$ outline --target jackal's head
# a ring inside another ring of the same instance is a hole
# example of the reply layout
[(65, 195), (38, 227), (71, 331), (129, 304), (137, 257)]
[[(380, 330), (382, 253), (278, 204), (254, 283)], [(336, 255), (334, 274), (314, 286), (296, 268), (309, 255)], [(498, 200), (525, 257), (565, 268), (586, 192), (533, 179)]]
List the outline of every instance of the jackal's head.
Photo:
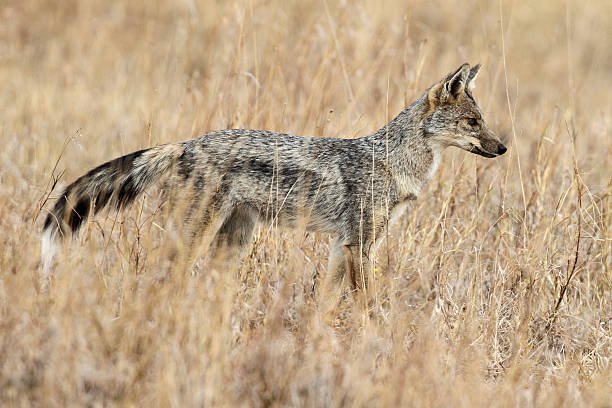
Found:
[(504, 154), (507, 149), (487, 126), (480, 110), (471, 94), (475, 80), (480, 69), (480, 63), (472, 68), (467, 64), (463, 64), (459, 69), (449, 75), (440, 82), (430, 88), (426, 98), (430, 108), (424, 121), (424, 129), (432, 148), (443, 149), (448, 146), (455, 146), (470, 152), (489, 158), (495, 157)]

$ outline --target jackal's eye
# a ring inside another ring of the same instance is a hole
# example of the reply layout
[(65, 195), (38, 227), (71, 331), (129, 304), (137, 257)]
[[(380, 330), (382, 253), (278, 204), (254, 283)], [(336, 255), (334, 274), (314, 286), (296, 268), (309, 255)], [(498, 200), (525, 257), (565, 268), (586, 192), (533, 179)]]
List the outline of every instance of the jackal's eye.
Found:
[(468, 118), (467, 121), (468, 125), (472, 127), (476, 127), (478, 126), (478, 122), (477, 119), (473, 118)]

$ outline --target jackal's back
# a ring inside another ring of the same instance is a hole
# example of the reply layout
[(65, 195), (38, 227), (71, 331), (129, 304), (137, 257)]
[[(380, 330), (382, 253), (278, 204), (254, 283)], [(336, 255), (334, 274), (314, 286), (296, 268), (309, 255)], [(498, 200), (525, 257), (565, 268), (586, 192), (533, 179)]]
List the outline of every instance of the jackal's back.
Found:
[(301, 217), (305, 217), (307, 226), (312, 229), (327, 231), (338, 230), (335, 225), (354, 203), (347, 199), (351, 194), (367, 185), (368, 154), (367, 149), (355, 140), (304, 137), (265, 131), (242, 129), (235, 129), (211, 133), (185, 143), (184, 151), (179, 158), (177, 165), (177, 175), (196, 189), (217, 194), (224, 200), (254, 208), (264, 217), (270, 219), (274, 218), (282, 223), (293, 224)]

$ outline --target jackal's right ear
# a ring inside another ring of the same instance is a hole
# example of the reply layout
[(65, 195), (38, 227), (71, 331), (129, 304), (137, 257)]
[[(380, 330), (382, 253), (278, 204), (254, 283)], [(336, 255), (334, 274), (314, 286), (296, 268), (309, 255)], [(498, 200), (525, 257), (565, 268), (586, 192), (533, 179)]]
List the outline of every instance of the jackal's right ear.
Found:
[(434, 106), (445, 103), (452, 102), (464, 92), (470, 73), (470, 64), (464, 63), (453, 73), (449, 75), (439, 83), (433, 86), (428, 93), (428, 97), (430, 104)]
[(475, 81), (477, 77), (481, 67), (481, 64), (477, 64), (470, 69), (469, 74), (466, 85), (467, 89), (471, 91), (475, 86)]

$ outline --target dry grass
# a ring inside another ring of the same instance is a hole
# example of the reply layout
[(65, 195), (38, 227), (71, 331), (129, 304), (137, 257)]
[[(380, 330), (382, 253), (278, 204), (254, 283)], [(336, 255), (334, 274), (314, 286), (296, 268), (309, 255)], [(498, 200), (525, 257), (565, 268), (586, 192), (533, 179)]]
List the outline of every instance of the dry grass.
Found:
[[(610, 79), (612, 68), (612, 4), (608, 0), (579, 2), (396, 1), (383, 2), (269, 1), (206, 2), (149, 0), (119, 1), (11, 1), (0, 4), (0, 247), (0, 406), (612, 406), (612, 109)], [(249, 257), (239, 271), (224, 274), (208, 273), (204, 264), (159, 283), (155, 271), (170, 238), (147, 217), (155, 203), (153, 196), (140, 201), (127, 214), (100, 216), (61, 253), (48, 290), (42, 290), (37, 270), (41, 221), (39, 206), (48, 194), (54, 175), (63, 174), (57, 189), (100, 162), (142, 147), (195, 137), (210, 130), (234, 127), (262, 128), (314, 136), (360, 137), (382, 126), (430, 84), (464, 61), (484, 63), (475, 93), (491, 127), (505, 136), (511, 150), (499, 160), (488, 160), (457, 150), (449, 150), (427, 191), (377, 249), (375, 298), (369, 311), (345, 301), (334, 328), (322, 323), (313, 286), (325, 271), (329, 236), (259, 228)]]

